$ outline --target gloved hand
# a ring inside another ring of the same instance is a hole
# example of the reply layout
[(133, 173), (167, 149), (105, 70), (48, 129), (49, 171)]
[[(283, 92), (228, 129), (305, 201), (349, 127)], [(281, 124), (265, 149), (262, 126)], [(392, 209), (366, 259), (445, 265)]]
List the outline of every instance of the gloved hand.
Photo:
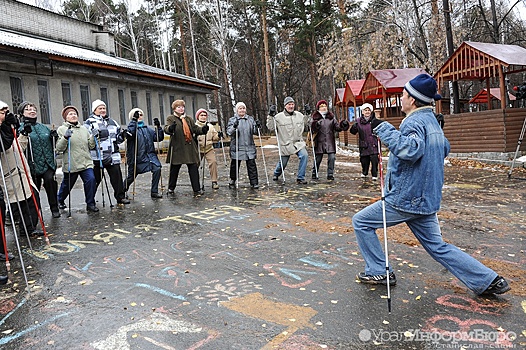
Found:
[(239, 119), (236, 119), (233, 125), (234, 128), (237, 129), (239, 125)]
[(202, 126), (201, 130), (202, 130), (203, 135), (207, 134), (209, 130), (209, 128), (208, 124), (204, 124), (206, 125)]
[(7, 124), (16, 128), (19, 124), (19, 122), (17, 118), (13, 113), (10, 112), (5, 115), (5, 120), (3, 121)]
[(224, 137), (224, 133), (221, 131), (218, 132), (218, 137), (221, 139), (225, 138)]
[(277, 114), (277, 109), (276, 105), (271, 105), (269, 109), (269, 114), (272, 118), (273, 117)]
[(262, 125), (260, 120), (256, 120), (255, 122), (257, 129), (261, 129)]
[(122, 129), (121, 133), (124, 140), (129, 139), (131, 139), (133, 135), (126, 129)]
[(376, 118), (374, 118), (371, 122), (371, 127), (373, 130), (379, 125), (384, 122), (384, 120), (380, 120)]
[(304, 110), (307, 115), (311, 114), (311, 109), (309, 104), (305, 104), (304, 106)]
[(67, 140), (72, 136), (73, 132), (74, 131), (70, 128), (67, 128), (69, 129), (65, 132), (64, 137)]
[(134, 115), (132, 116), (132, 120), (135, 121), (137, 121), (139, 118), (139, 113), (140, 115), (139, 111), (135, 111)]
[(91, 132), (93, 136), (93, 137), (97, 138), (99, 135), (99, 130), (95, 128), (92, 128), (92, 132)]
[(345, 131), (349, 129), (350, 125), (349, 121), (345, 120), (342, 120), (340, 123), (340, 128)]
[(56, 130), (55, 131), (54, 129), (50, 131), (50, 137), (54, 139), (58, 138), (58, 134)]
[(173, 124), (168, 127), (168, 131), (170, 134), (174, 134), (175, 133), (176, 125), (174, 122)]
[(436, 114), (436, 119), (442, 129), (444, 128), (445, 120), (443, 114), (439, 113), (440, 114)]
[(30, 124), (29, 123), (25, 123), (24, 126), (23, 131), (22, 129), (21, 134), (27, 136), (32, 132), (32, 128)]
[(161, 123), (160, 125), (160, 122), (158, 118), (154, 118), (153, 121), (153, 122), (156, 127), (160, 127)]

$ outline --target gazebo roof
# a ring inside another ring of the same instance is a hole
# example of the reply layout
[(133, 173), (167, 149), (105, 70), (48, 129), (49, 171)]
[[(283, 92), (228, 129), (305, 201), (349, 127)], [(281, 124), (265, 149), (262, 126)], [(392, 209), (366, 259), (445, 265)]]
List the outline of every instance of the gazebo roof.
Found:
[(407, 68), (405, 69), (395, 69), (373, 70), (368, 73), (362, 90), (362, 96), (364, 100), (372, 100), (390, 96), (393, 95), (402, 93), (404, 86), (407, 82), (416, 76), (423, 73), (427, 73), (423, 68)]
[[(478, 93), (471, 99), (470, 99), (469, 103), (486, 103), (488, 102), (488, 98), (487, 89), (483, 89)], [(500, 88), (490, 88), (490, 99), (494, 99), (501, 100), (501, 95)], [(512, 101), (517, 100), (515, 96), (508, 92), (508, 94), (510, 101)]]
[(337, 88), (334, 100), (335, 100), (335, 105), (339, 105), (338, 106), (342, 105), (344, 98), (345, 88)]
[[(362, 100), (361, 91), (365, 81), (365, 79), (358, 80), (347, 80), (345, 84), (345, 88), (336, 88), (336, 94), (335, 99), (337, 105), (350, 106), (354, 105), (356, 101), (356, 103), (361, 105)], [(342, 94), (339, 96), (337, 95)]]
[(516, 45), (510, 45), (474, 42), (467, 41), (462, 43), (437, 72), (434, 77), (438, 80), (444, 81), (455, 80), (481, 80), (499, 75), (499, 69), (506, 66), (507, 70), (503, 74), (510, 74), (526, 70), (526, 49)]

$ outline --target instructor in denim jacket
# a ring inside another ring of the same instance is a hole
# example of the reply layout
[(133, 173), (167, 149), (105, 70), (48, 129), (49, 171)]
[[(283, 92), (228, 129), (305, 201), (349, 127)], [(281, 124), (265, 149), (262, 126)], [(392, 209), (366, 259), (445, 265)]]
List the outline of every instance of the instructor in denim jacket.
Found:
[[(421, 74), (405, 84), (401, 100), (402, 110), (406, 115), (398, 131), (390, 123), (376, 120), (372, 127), (374, 132), (389, 149), (390, 153), (385, 181), (385, 193), (386, 223), (388, 227), (405, 222), (427, 252), (477, 295), (501, 294), (511, 289), (505, 279), (466, 253), (454, 246), (443, 241), (436, 212), (440, 209), (444, 176), (444, 159), (449, 153), (450, 145), (436, 119), (432, 104), (441, 98), (437, 93), (437, 85), (435, 80), (427, 74)], [(356, 276), (362, 283), (375, 284), (387, 284), (385, 255), (375, 230), (383, 227), (382, 202), (378, 201), (357, 213), (352, 220), (359, 247), (366, 264), (365, 271)], [(396, 276), (390, 271), (389, 281), (390, 285), (396, 285)]]

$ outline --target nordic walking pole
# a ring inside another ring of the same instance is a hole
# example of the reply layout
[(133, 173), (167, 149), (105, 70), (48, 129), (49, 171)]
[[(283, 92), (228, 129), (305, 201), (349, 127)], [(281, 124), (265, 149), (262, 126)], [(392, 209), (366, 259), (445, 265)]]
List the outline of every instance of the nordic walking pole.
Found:
[(135, 193), (135, 189), (137, 172), (137, 162), (138, 142), (138, 125), (136, 122), (135, 131), (135, 140), (134, 159), (134, 177), (133, 186), (132, 199), (134, 200)]
[[(157, 153), (160, 154), (161, 150), (160, 150), (159, 131), (160, 124), (159, 126), (158, 126), (154, 124), (155, 128), (156, 137), (157, 143)], [(162, 178), (162, 164), (161, 162), (160, 172), (161, 170), (160, 176), (161, 194), (163, 194), (164, 190), (164, 188)], [(154, 122), (156, 118), (157, 119), (156, 117), (154, 120)]]
[[(53, 159), (55, 167), (55, 171), (53, 175), (53, 180), (56, 181), (56, 171), (57, 167), (56, 152), (56, 141), (55, 137), (51, 137), (52, 141), (53, 157)], [(52, 125), (52, 129), (54, 132), (55, 128), (55, 126), (53, 123)]]
[(517, 146), (512, 163), (510, 169), (508, 173), (508, 179), (512, 178), (511, 177), (515, 162), (516, 159), (522, 143), (526, 128), (526, 119), (525, 117), (523, 124), (521, 132), (519, 137)]
[[(71, 217), (71, 135), (68, 139), (68, 217)], [(71, 125), (69, 125), (67, 129), (71, 129)]]
[[(204, 180), (205, 166), (206, 162), (205, 153), (203, 153), (202, 160), (202, 188), (201, 188), (204, 192)], [(206, 150), (206, 142), (207, 134), (205, 134), (204, 137), (204, 150)], [(206, 126), (206, 123), (205, 124)], [(198, 146), (199, 148), (199, 145)]]
[[(101, 158), (99, 145), (98, 138), (99, 137), (94, 137), (94, 138), (96, 145), (97, 153), (99, 160), (99, 164), (101, 175), (101, 183), (102, 183), (102, 179), (104, 176), (102, 160)], [(102, 190), (102, 202), (104, 208), (105, 206), (104, 185), (104, 184), (101, 184)]]
[(262, 142), (260, 131), (260, 128), (256, 126), (258, 131), (258, 135), (260, 144), (261, 151), (262, 153), (262, 157), (264, 165), (265, 172), (267, 184), (268, 187), (270, 185), (269, 180), (266, 164), (264, 152)]
[(279, 138), (277, 126), (276, 122), (274, 117), (272, 117), (274, 124), (276, 137), (277, 139), (278, 151), (279, 157), (279, 161), (282, 171), (283, 179), (283, 183), (285, 183), (286, 182), (284, 169), (282, 160), (282, 156), (281, 151)]
[[(236, 140), (236, 190), (238, 190), (239, 186), (239, 148), (238, 129), (239, 125), (238, 123), (238, 128), (237, 126), (235, 130)], [(239, 118), (237, 121), (239, 122)]]
[[(22, 251), (19, 242), (18, 238), (18, 234), (16, 231), (16, 227), (14, 217), (12, 211), (13, 210), (9, 210), (10, 216), (11, 221), (16, 244), (19, 255), (25, 282), (26, 284), (28, 293), (30, 293), (30, 289), (25, 268), (25, 265), (23, 260)], [(3, 188), (6, 189), (5, 194), (5, 199), (7, 203), (10, 203), (8, 191), (7, 190), (5, 178), (2, 164), (0, 163), (0, 173), (2, 174)], [(0, 141), (3, 153), (7, 163), (7, 156), (5, 153), (5, 148), (3, 142)], [(8, 253), (6, 256), (6, 267), (8, 272), (10, 269), (10, 265), (8, 259)], [(4, 242), (4, 246), (7, 254), (7, 246), (5, 239)], [(5, 234), (4, 230), (4, 226), (2, 222), (2, 233)], [(14, 187), (14, 183), (12, 177), (10, 176), (13, 185)], [(29, 243), (31, 250), (32, 250), (31, 244)], [(16, 196), (16, 189), (15, 194)]]
[(313, 155), (315, 172), (316, 178), (318, 178), (318, 168), (315, 151), (313, 134), (311, 125), (309, 125), (309, 134), (311, 139), (311, 143)]
[(387, 292), (388, 312), (391, 313), (391, 305), (390, 284), (390, 279), (388, 246), (387, 241), (388, 238), (387, 235), (386, 210), (385, 205), (384, 181), (383, 172), (383, 168), (381, 152), (381, 142), (378, 138), (379, 160), (379, 165), (381, 185), (382, 210), (383, 220), (384, 242), (385, 259), (387, 282)]
[(223, 155), (224, 161), (225, 166), (228, 167), (226, 157), (224, 146), (223, 139), (223, 132), (221, 132), (221, 136), (220, 141)]
[[(21, 160), (26, 176), (29, 186), (34, 205), (35, 205), (35, 209), (43, 231), (46, 243), (46, 244), (50, 245), (50, 243), (41, 213), (40, 209), (36, 200), (36, 198), (33, 189), (31, 185), (31, 182), (28, 171), (27, 166), (23, 158), (23, 154), (20, 145), (16, 136), (16, 132), (14, 127), (12, 126), (11, 126), (13, 134), (14, 134), (15, 138), (15, 142), (17, 146)], [(17, 159), (15, 155), (15, 160)], [(22, 186), (23, 188), (23, 183)]]
[[(27, 238), (30, 249), (33, 250), (31, 242), (25, 221), (24, 215), (22, 215), (22, 211), (20, 203), (20, 200), (18, 196), (18, 192), (13, 179), (14, 173), (13, 176), (9, 176), (11, 183), (15, 196), (17, 206), (20, 214), (20, 218)], [(13, 156), (15, 159), (16, 166), (25, 198), (27, 198), (25, 191), (25, 187), (23, 186), (23, 182), (18, 165), (16, 157), (13, 149)], [(10, 164), (9, 160), (7, 156), (5, 147), (3, 143), (4, 142), (0, 142), (2, 150), (2, 153), (5, 158), (6, 164), (9, 169), (13, 169)], [(10, 215), (12, 218), (12, 223), (14, 229), (15, 227), (14, 218), (11, 210), (9, 210)], [(8, 197), (7, 188), (5, 182), (5, 177), (3, 176), (4, 187), (6, 193), (7, 199)], [(27, 209), (28, 207), (27, 199), (26, 201)], [(2, 170), (2, 175), (4, 175), (3, 168)], [(10, 205), (9, 199), (7, 202)], [(16, 235), (16, 228), (15, 233)]]

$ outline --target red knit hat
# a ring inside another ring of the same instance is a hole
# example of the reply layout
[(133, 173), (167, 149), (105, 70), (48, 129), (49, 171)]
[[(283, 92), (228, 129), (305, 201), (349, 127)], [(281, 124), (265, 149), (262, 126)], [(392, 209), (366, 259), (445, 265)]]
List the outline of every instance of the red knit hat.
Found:
[(319, 110), (319, 106), (323, 104), (325, 104), (328, 108), (328, 104), (326, 100), (321, 100), (317, 102), (316, 106), (316, 110)]
[(66, 116), (68, 115), (69, 111), (70, 110), (74, 110), (78, 116), (79, 113), (77, 108), (73, 106), (69, 105), (69, 106), (64, 107), (61, 113), (64, 120), (66, 120)]
[(196, 121), (200, 120), (198, 118), (201, 113), (204, 112), (208, 115), (208, 113), (206, 109), (202, 108), (198, 110), (195, 115), (195, 119)]

